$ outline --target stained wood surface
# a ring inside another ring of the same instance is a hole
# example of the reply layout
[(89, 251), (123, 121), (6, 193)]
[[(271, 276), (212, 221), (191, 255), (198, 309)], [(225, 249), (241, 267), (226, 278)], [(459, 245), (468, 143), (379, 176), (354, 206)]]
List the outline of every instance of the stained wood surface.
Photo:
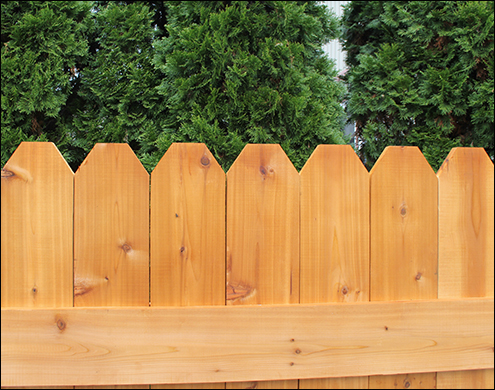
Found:
[[(183, 144), (173, 143), (151, 174), (151, 306), (160, 306), (225, 305), (225, 174), (208, 149), (204, 144)], [(185, 385), (152, 385), (152, 389), (173, 389), (188, 388), (201, 389), (226, 388), (224, 383), (187, 384)]]
[(96, 144), (75, 174), (74, 207), (74, 306), (149, 306), (149, 175), (127, 144)]
[[(300, 173), (301, 186), (300, 209), (301, 236), (300, 303), (351, 302), (369, 301), (369, 174), (351, 147), (347, 145), (320, 145), (316, 149)], [(341, 378), (309, 379), (300, 381), (299, 388), (368, 388), (368, 377)]]
[[(439, 298), (494, 297), (494, 166), (483, 148), (455, 148), (449, 154), (437, 174), (439, 181)], [(494, 388), (494, 369), (437, 373), (437, 387), (445, 389), (452, 388)]]
[(57, 307), (72, 306), (72, 287), (73, 173), (54, 144), (37, 142), (22, 142), (2, 169), (1, 178), (1, 307)]
[(73, 186), (74, 174), (54, 144), (47, 142), (22, 142), (2, 169), (1, 178), (1, 307), (71, 307), (73, 303), (73, 284), (72, 280), (73, 266), (72, 258), (73, 244), (72, 238), (73, 224)]
[(404, 374), (389, 376), (390, 375), (380, 376), (372, 376), (373, 380), (370, 381), (370, 389), (384, 389), (382, 388), (391, 389), (436, 389), (436, 380), (435, 376), (428, 373), (411, 373), (409, 374)]
[(469, 369), (493, 368), (494, 317), (493, 298), (467, 298), (456, 300), (446, 300), (319, 304), (147, 308), (132, 308), (1, 309), (1, 361), (2, 385), (118, 384), (241, 381), (255, 381), (278, 379), (336, 377)]
[[(299, 176), (296, 170), (279, 145), (273, 144), (269, 145), (252, 144), (245, 147), (230, 169), (227, 175), (227, 305), (265, 304), (299, 303)], [(278, 382), (257, 384), (259, 388), (281, 387), (288, 388), (298, 388), (297, 380), (290, 383), (282, 383)], [(247, 387), (252, 384), (228, 384), (227, 388)]]
[[(437, 177), (420, 151), (417, 147), (400, 147), (395, 146), (386, 148), (370, 172), (371, 178), (371, 253), (370, 298), (374, 301), (420, 299), (437, 299), (437, 281), (438, 273), (437, 264), (438, 242), (438, 186)], [(369, 388), (393, 388), (396, 383), (403, 383), (405, 378), (390, 376), (386, 377), (370, 377)], [(421, 376), (421, 383), (435, 383), (435, 372)], [(409, 382), (418, 386), (420, 381)]]
[(488, 370), (477, 370), (461, 371), (439, 372), (437, 374), (437, 388), (442, 389), (494, 389), (494, 372), (493, 368)]
[(151, 304), (157, 306), (225, 305), (225, 174), (204, 144), (173, 144), (151, 174)]

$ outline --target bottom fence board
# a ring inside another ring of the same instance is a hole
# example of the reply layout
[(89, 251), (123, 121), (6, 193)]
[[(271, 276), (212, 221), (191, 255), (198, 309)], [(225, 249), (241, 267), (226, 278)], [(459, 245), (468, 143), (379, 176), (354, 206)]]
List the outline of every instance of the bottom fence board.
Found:
[(357, 376), (494, 368), (494, 302), (493, 298), (470, 298), (462, 299), (353, 303), (213, 307), (127, 308), (1, 309), (1, 386), (107, 385), (277, 380), (286, 379)]

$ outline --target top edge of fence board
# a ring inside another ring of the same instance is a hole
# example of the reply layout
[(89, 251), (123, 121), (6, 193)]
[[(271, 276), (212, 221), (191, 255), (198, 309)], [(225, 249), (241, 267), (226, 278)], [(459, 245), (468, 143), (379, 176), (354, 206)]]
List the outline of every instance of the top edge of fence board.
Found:
[[(57, 150), (58, 152), (58, 149), (54, 143), (50, 142), (38, 142), (24, 141), (19, 144), (18, 148), (23, 144), (52, 144)], [(384, 149), (380, 155), (379, 159), (377, 161), (380, 159), (385, 152), (387, 148), (416, 148), (420, 149), (416, 146), (397, 146), (391, 145), (393, 146), (388, 146)], [(491, 161), (490, 157), (488, 155), (484, 149), (485, 148), (477, 147), (455, 147), (457, 148), (452, 148), (451, 152), (455, 150), (456, 149), (479, 149), (483, 150), (490, 161)], [(345, 144), (347, 145), (327, 144), (321, 144), (317, 146), (317, 148), (321, 146), (344, 147), (351, 147), (352, 149), (352, 146)], [(127, 143), (96, 143), (93, 147), (99, 144), (102, 145), (117, 145), (121, 144), (126, 145), (130, 145)], [(175, 142), (171, 145), (176, 144), (202, 144), (204, 143), (184, 142)], [(253, 144), (249, 143), (245, 145), (245, 147), (251, 145), (276, 145), (280, 146), (280, 144)], [(68, 168), (72, 170), (66, 161), (66, 163)], [(306, 162), (309, 161), (310, 156)], [(62, 158), (64, 157), (60, 154)], [(79, 167), (83, 164), (81, 162), (81, 164)], [(165, 151), (164, 155), (167, 152)], [(143, 169), (145, 169), (144, 167), (143, 165)], [(422, 154), (421, 150), (420, 153)], [(448, 156), (446, 159), (447, 160)], [(493, 160), (492, 163), (493, 165)]]
[(83, 161), (78, 168), (75, 174), (76, 176), (82, 173), (80, 171), (85, 167), (88, 162), (95, 163), (94, 160), (99, 164), (100, 155), (106, 151), (110, 152), (113, 154), (112, 158), (119, 154), (117, 153), (123, 152), (125, 157), (131, 161), (137, 171), (143, 171), (139, 174), (150, 176), (134, 152), (131, 148), (129, 144), (125, 143), (96, 143)]
[(1, 309), (1, 386), (24, 385), (82, 385), (184, 383), (320, 378), (493, 368), (493, 298), (388, 302), (243, 306), (112, 308)]

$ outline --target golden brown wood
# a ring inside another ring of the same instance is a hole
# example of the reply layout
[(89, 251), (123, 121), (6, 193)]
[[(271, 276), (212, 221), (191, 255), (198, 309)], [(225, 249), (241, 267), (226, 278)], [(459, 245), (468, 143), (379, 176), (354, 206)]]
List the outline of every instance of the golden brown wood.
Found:
[[(75, 180), (75, 227), (74, 286), (75, 306), (149, 306), (149, 176), (132, 151), (128, 144), (96, 144), (76, 173)], [(118, 386), (123, 389), (140, 388), (148, 388), (147, 384), (138, 386)], [(92, 388), (103, 388), (98, 385)]]
[(246, 146), (227, 174), (227, 305), (248, 304), (278, 304), (299, 302), (299, 175), (279, 145), (272, 144), (264, 145), (252, 145)]
[(439, 188), (439, 298), (456, 297), (493, 297), (494, 291), (494, 166), (483, 148), (455, 148), (450, 153), (438, 172)]
[(494, 389), (494, 372), (493, 368), (488, 370), (475, 370), (463, 371), (441, 372), (437, 373), (437, 388), (442, 389)]
[[(225, 174), (210, 152), (204, 144), (181, 144), (173, 143), (151, 174), (151, 306), (160, 306), (225, 305)], [(207, 383), (205, 384), (170, 385), (152, 385), (152, 389), (174, 389), (187, 388), (202, 389), (225, 388), (225, 383)]]
[[(420, 151), (417, 147), (387, 147), (370, 172), (371, 178), (371, 268), (370, 298), (374, 301), (410, 299), (433, 299), (437, 297), (438, 207), (438, 186), (437, 177)], [(378, 388), (380, 382), (384, 388), (395, 382), (400, 383), (402, 378), (386, 378), (370, 377), (369, 388)], [(422, 383), (434, 383), (435, 373), (428, 373), (429, 378), (422, 376)]]
[[(320, 145), (316, 149), (300, 173), (301, 187), (301, 207), (300, 212), (301, 238), (300, 303), (348, 302), (369, 301), (369, 174), (351, 147), (347, 145)], [(309, 379), (300, 381), (299, 388), (368, 388), (368, 381), (366, 377), (350, 378)]]
[(299, 388), (302, 389), (362, 389), (368, 389), (368, 376), (362, 376), (360, 377), (350, 377), (332, 378), (310, 379), (301, 379)]
[(54, 144), (46, 142), (22, 142), (2, 169), (1, 182), (1, 307), (71, 307), (73, 303), (73, 284), (72, 280), (73, 266), (72, 256), (73, 246), (72, 236), (73, 232), (73, 186), (74, 174)]
[(394, 375), (392, 376), (388, 375), (382, 376), (374, 376), (372, 381), (370, 381), (370, 389), (432, 389), (436, 388), (435, 375), (428, 373), (413, 373), (411, 374)]
[(151, 175), (151, 305), (158, 306), (225, 305), (225, 174), (204, 144), (172, 144)]
[(127, 144), (96, 144), (75, 174), (74, 229), (74, 306), (149, 306), (149, 175)]
[(73, 172), (53, 143), (31, 142), (22, 142), (2, 169), (1, 180), (1, 307), (55, 307), (72, 306), (72, 286)]
[(56, 385), (166, 383), (281, 380), (289, 379), (373, 375), (450, 370), (493, 368), (494, 317), (493, 298), (465, 298), (456, 300), (444, 300), (314, 304), (147, 308), (131, 307), (127, 308), (1, 309), (1, 369), (2, 385)]
[[(437, 174), (439, 183), (439, 298), (476, 297), (494, 297), (494, 273), (494, 166), (483, 148), (456, 148), (451, 151)], [(438, 388), (494, 388), (494, 370), (474, 370), (472, 371), (437, 373)]]
[(294, 380), (292, 381), (256, 381), (234, 382), (230, 382), (227, 384), (229, 389), (297, 389), (298, 381)]
[[(299, 176), (296, 170), (279, 145), (273, 144), (262, 145), (258, 144), (247, 145), (227, 173), (227, 305), (299, 303)], [(289, 383), (256, 384), (268, 388), (272, 386), (290, 386), (287, 388), (297, 388), (297, 382)], [(244, 387), (252, 385), (247, 383), (232, 385)], [(232, 386), (227, 383), (228, 390)]]

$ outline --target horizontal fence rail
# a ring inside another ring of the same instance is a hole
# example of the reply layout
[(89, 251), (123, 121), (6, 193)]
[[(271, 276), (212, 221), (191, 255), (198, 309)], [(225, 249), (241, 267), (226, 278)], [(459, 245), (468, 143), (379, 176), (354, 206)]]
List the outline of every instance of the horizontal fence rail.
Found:
[(1, 171), (1, 222), (2, 386), (56, 386), (133, 385), (167, 389), (181, 383), (196, 388), (391, 388), (400, 383), (407, 388), (493, 388), (494, 166), (482, 148), (454, 148), (436, 175), (417, 147), (387, 147), (369, 173), (349, 145), (319, 145), (299, 174), (279, 145), (247, 145), (226, 175), (204, 144), (173, 144), (149, 176), (127, 144), (97, 144), (74, 174), (53, 143), (22, 143)]
[(256, 305), (231, 307), (221, 306), (166, 308), (136, 308), (2, 309), (2, 367), (5, 384), (16, 383), (20, 361), (30, 376), (25, 378), (25, 385), (94, 385), (156, 383), (181, 383), (331, 377), (403, 373), (405, 367), (414, 372), (488, 368), (493, 367), (493, 298), (470, 298), (459, 300), (445, 300), (357, 303), (346, 304)]

